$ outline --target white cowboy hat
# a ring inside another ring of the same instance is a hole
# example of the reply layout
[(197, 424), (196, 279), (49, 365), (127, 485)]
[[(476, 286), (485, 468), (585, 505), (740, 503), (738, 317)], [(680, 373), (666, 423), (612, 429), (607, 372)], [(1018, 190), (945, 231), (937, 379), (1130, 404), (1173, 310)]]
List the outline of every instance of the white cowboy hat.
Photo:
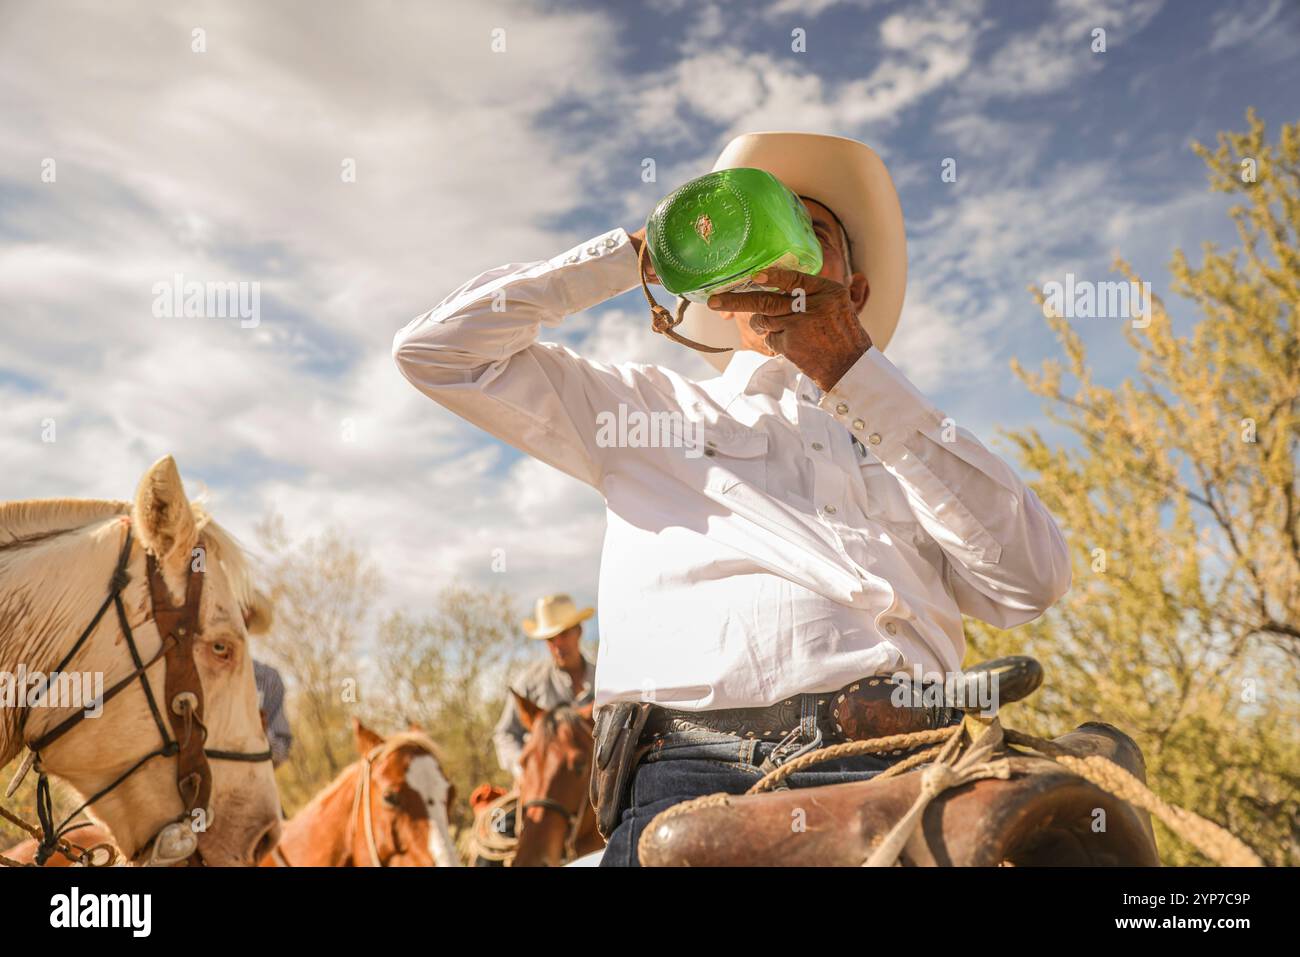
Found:
[[(712, 170), (747, 167), (767, 170), (798, 195), (821, 202), (839, 218), (849, 238), (852, 268), (867, 276), (870, 293), (858, 317), (877, 348), (884, 350), (898, 323), (905, 292), (907, 263), (904, 221), (897, 194), (886, 167), (874, 151), (860, 142), (839, 136), (794, 132), (746, 133), (732, 140), (719, 157)], [(690, 302), (677, 332), (704, 344), (735, 349), (741, 345), (735, 323), (710, 310), (705, 304)], [(733, 352), (703, 354), (721, 371)]]
[(521, 625), (527, 637), (535, 639), (548, 639), (589, 618), (594, 614), (594, 608), (577, 609), (572, 600), (567, 594), (556, 594), (540, 597), (535, 604), (535, 618), (525, 618)]

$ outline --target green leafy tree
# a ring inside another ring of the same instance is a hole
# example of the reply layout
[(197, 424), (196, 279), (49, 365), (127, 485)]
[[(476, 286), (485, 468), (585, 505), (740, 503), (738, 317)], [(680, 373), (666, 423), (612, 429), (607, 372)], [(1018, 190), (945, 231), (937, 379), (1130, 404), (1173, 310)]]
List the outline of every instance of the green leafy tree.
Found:
[(396, 612), (381, 624), (377, 645), (377, 665), (382, 693), (376, 697), (376, 712), (387, 725), (401, 727), (412, 721), (431, 734), (442, 750), (447, 766), (446, 771), (462, 798), (453, 811), (461, 827), (472, 821), (466, 800), (473, 788), (482, 783), (510, 784), (508, 778), (497, 765), (491, 736), (506, 693), (506, 676), (523, 648), (512, 598), (504, 592), (455, 585), (444, 588), (438, 595), (431, 614), (418, 620)]
[[(1074, 583), (1070, 594), (1046, 617), (1010, 633), (971, 622), (968, 629), (973, 657), (1025, 651), (1042, 659), (1049, 673), (1045, 688), (1008, 718), (1010, 725), (1056, 734), (1084, 720), (1107, 720), (1133, 735), (1145, 752), (1149, 782), (1160, 795), (1223, 824), (1273, 864), (1300, 864), (1300, 681), (1300, 520), (1296, 470), (1300, 423), (1300, 333), (1296, 321), (1300, 283), (1300, 124), (1285, 126), (1273, 145), (1252, 110), (1245, 133), (1220, 133), (1216, 149), (1194, 146), (1209, 168), (1211, 187), (1241, 199), (1231, 210), (1241, 248), (1223, 251), (1207, 243), (1199, 267), (1178, 250), (1172, 262), (1173, 292), (1190, 301), (1199, 316), (1182, 335), (1159, 299), (1148, 322), (1125, 328), (1138, 372), (1113, 388), (1094, 382), (1083, 341), (1066, 319), (1048, 315), (1065, 355), (1033, 374), (1013, 363), (1016, 373), (1074, 439), (1069, 447), (1049, 445), (1036, 429), (1009, 434), (1024, 466), (1041, 476), (1033, 487), (1065, 528), (1073, 553)], [(1157, 823), (1163, 860), (1177, 864), (1207, 863), (1195, 850)], [(1139, 279), (1121, 259), (1114, 267), (1132, 281)]]

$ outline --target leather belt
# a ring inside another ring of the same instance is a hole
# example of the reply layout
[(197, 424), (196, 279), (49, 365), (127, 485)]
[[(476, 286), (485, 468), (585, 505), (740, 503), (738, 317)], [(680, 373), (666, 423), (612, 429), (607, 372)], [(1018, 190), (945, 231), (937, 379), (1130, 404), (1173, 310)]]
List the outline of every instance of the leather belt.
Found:
[(644, 743), (671, 733), (702, 730), (735, 735), (743, 738), (777, 742), (800, 730), (811, 705), (823, 742), (861, 740), (933, 729), (958, 723), (963, 715), (959, 709), (937, 706), (896, 705), (893, 700), (900, 687), (887, 676), (879, 675), (860, 679), (836, 691), (794, 696), (767, 707), (687, 711), (653, 706), (641, 736)]

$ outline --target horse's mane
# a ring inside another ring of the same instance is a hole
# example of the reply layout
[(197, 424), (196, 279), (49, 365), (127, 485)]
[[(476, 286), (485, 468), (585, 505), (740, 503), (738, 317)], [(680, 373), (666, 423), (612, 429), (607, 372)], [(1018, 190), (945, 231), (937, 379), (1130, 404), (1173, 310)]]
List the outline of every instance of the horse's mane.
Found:
[(35, 499), (0, 503), (0, 549), (28, 544), (81, 528), (93, 521), (106, 519), (118, 515), (129, 514), (132, 504), (122, 501), (83, 499)]
[[(78, 530), (92, 523), (131, 513), (132, 503), (123, 501), (84, 499), (31, 499), (0, 504), (0, 551), (37, 544), (48, 539)], [(207, 536), (209, 550), (225, 571), (234, 595), (242, 608), (251, 609), (259, 604), (244, 551), (233, 536), (213, 519), (202, 501), (193, 501), (190, 505), (196, 528)]]

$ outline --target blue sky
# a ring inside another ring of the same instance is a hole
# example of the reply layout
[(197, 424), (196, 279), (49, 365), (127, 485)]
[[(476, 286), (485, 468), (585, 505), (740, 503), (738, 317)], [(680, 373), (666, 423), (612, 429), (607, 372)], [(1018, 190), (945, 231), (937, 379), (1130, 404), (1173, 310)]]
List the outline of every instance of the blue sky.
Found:
[[(548, 258), (614, 226), (637, 227), (662, 193), (707, 170), (730, 137), (754, 129), (801, 129), (851, 136), (873, 145), (892, 169), (909, 225), (908, 301), (889, 355), (944, 409), (989, 442), (998, 430), (1045, 425), (1038, 402), (1010, 379), (1013, 356), (1032, 368), (1056, 349), (1025, 287), (1073, 273), (1100, 282), (1120, 252), (1165, 296), (1172, 249), (1234, 242), (1223, 196), (1212, 194), (1189, 142), (1243, 126), (1250, 105), (1274, 128), (1300, 113), (1300, 4), (1290, 1), (1115, 0), (594, 4), (462, 3), (99, 4), (11, 0), (0, 5), (0, 500), (58, 495), (127, 498), (150, 461), (173, 452), (193, 493), (205, 488), (217, 517), (247, 539), (256, 518), (275, 507), (299, 536), (336, 524), (371, 554), (389, 581), (383, 604), (420, 613), (437, 587), (454, 579), (505, 586), (521, 597), (561, 588), (594, 602), (604, 514), (597, 494), (469, 429), (417, 394), (397, 373), (388, 354), (394, 331), (476, 273), (503, 262)], [(643, 304), (630, 294), (565, 323), (558, 339), (599, 359), (663, 362), (689, 374), (708, 374), (702, 360), (649, 333)], [(253, 329), (228, 319), (158, 319), (150, 313), (153, 286), (179, 272), (192, 280), (260, 283), (262, 321)], [(1079, 320), (1101, 381), (1115, 383), (1131, 369), (1117, 320)], [(957, 182), (940, 181), (941, 162), (956, 159)], [(657, 182), (640, 181), (644, 158), (656, 160)], [(1106, 30), (1106, 52), (1091, 51), (1093, 29)], [(506, 51), (491, 52), (494, 28), (505, 29)], [(496, 548), (508, 558), (504, 575), (490, 570)], [(794, 29), (805, 31), (806, 53), (790, 49)], [(356, 161), (356, 182), (341, 181), (344, 161)], [(57, 442), (40, 440), (47, 419), (56, 422)], [(54, 183), (40, 178), (47, 159), (57, 163)], [(1167, 298), (1181, 322), (1195, 317)]]

